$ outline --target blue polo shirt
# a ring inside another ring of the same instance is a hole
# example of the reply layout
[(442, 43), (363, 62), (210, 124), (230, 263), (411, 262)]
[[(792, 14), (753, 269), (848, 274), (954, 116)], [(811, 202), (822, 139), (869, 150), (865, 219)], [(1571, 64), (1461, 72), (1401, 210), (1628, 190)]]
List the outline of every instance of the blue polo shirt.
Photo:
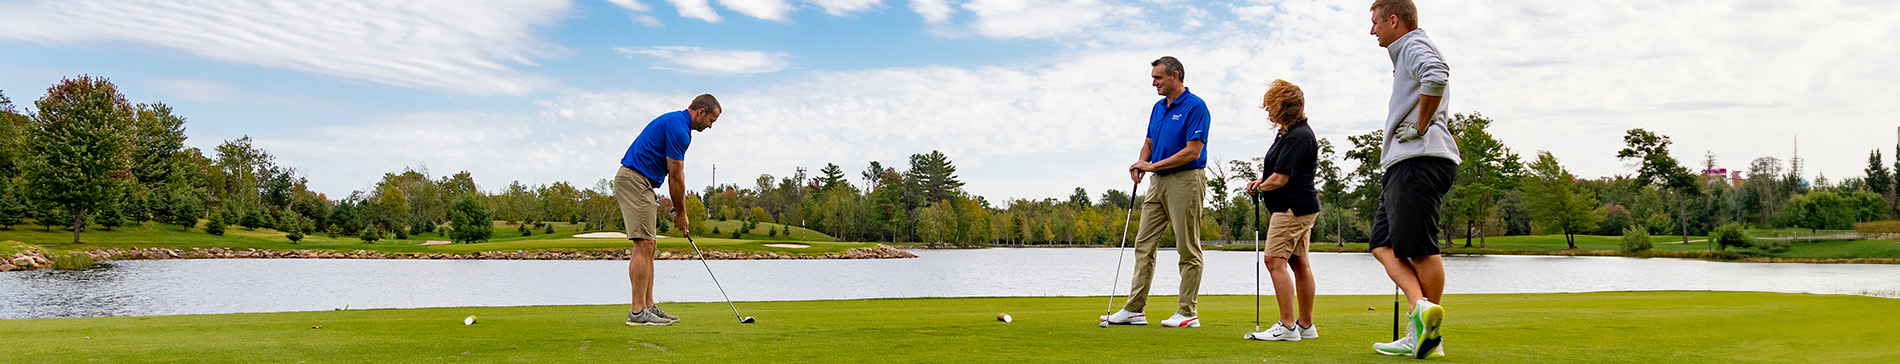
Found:
[(688, 111), (683, 110), (660, 115), (649, 123), (629, 147), (621, 161), (621, 165), (633, 169), (650, 179), (651, 185), (657, 187), (667, 176), (667, 159), (682, 160), (691, 142), (690, 127), (691, 117)]
[[(1206, 143), (1210, 119), (1203, 100), (1185, 89), (1170, 105), (1165, 97), (1158, 101), (1153, 108), (1146, 135), (1154, 144), (1153, 154), (1149, 156), (1148, 162), (1159, 162), (1183, 150), (1189, 141), (1197, 140)], [(1155, 171), (1157, 175), (1166, 175), (1181, 171), (1205, 168), (1206, 150), (1205, 145), (1197, 159), (1182, 166)]]

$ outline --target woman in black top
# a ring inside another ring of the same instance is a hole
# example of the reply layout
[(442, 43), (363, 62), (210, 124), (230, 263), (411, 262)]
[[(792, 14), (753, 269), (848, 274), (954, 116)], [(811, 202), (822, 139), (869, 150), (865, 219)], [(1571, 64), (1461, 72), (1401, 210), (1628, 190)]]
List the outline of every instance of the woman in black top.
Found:
[[(1318, 150), (1318, 143), (1303, 114), (1304, 96), (1299, 87), (1283, 80), (1275, 80), (1264, 95), (1261, 108), (1267, 111), (1277, 130), (1277, 135), (1262, 163), (1265, 178), (1248, 183), (1247, 188), (1259, 197), (1259, 205), (1270, 213), (1264, 263), (1271, 276), (1280, 315), (1278, 324), (1262, 332), (1248, 334), (1246, 338), (1273, 341), (1295, 341), (1318, 338), (1312, 315), (1315, 290), (1308, 252), (1312, 230), (1320, 208), (1314, 183)], [(1299, 306), (1297, 321), (1293, 309), (1296, 298)]]

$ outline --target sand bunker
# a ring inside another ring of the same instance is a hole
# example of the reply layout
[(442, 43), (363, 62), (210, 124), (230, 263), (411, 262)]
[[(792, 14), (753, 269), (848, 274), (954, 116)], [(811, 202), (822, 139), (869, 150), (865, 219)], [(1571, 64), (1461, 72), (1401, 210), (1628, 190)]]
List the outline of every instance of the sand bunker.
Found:
[(445, 245), (450, 244), (453, 242), (447, 241), (439, 241), (431, 240), (421, 244), (419, 245)]
[(577, 238), (615, 238), (624, 239), (628, 237), (625, 234), (620, 232), (596, 232), (594, 233), (590, 233), (574, 235)]
[(805, 248), (809, 248), (810, 246), (805, 244), (783, 243), (767, 243), (762, 245), (770, 247), (783, 248), (796, 249)]

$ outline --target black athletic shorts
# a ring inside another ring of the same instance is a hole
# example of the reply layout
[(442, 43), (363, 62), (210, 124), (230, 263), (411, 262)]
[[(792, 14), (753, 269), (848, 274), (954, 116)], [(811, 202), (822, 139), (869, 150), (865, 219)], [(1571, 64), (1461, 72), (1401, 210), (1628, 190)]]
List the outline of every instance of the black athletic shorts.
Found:
[(1448, 159), (1437, 157), (1415, 157), (1398, 162), (1386, 171), (1382, 180), (1381, 202), (1372, 222), (1369, 247), (1374, 248), (1385, 246), (1391, 247), (1397, 257), (1405, 258), (1420, 257), (1441, 254), (1435, 238), (1439, 231), (1440, 207), (1444, 196), (1452, 186), (1456, 177), (1457, 165)]

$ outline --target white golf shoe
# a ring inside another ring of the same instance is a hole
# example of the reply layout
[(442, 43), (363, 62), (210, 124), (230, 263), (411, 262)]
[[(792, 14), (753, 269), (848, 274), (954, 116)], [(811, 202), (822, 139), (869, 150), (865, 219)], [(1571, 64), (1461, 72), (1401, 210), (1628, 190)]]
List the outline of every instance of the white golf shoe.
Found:
[(1315, 339), (1320, 338), (1315, 323), (1315, 325), (1303, 326), (1299, 327), (1299, 334), (1302, 339)]
[(1301, 341), (1302, 337), (1299, 329), (1288, 327), (1283, 324), (1276, 323), (1267, 330), (1260, 332), (1249, 333), (1245, 335), (1246, 339), (1269, 341)]
[(1172, 328), (1195, 327), (1200, 327), (1201, 323), (1198, 318), (1198, 316), (1183, 316), (1178, 313), (1176, 313), (1166, 320), (1162, 321), (1161, 326)]
[(1108, 323), (1112, 325), (1147, 325), (1145, 314), (1141, 312), (1130, 312), (1123, 309), (1111, 315), (1100, 316), (1100, 320)]

